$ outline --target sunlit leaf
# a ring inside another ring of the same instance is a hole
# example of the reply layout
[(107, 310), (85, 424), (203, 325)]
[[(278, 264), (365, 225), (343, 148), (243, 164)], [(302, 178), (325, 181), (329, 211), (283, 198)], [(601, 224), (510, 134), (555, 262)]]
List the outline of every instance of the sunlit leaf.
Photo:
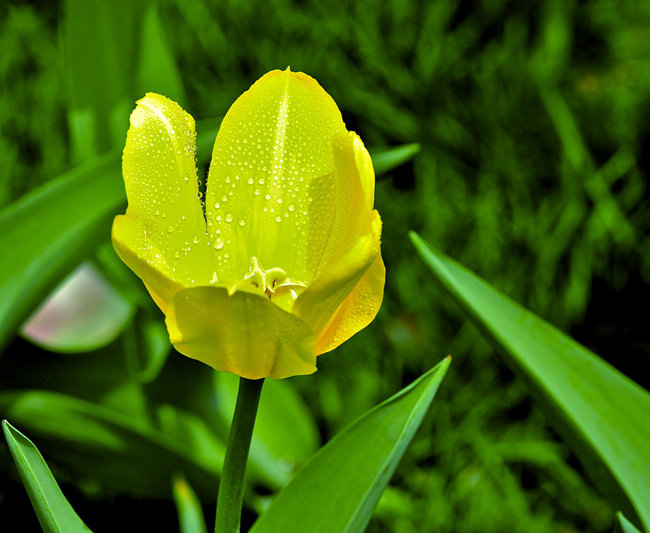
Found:
[(587, 466), (587, 472), (595, 478), (599, 487), (633, 516), (635, 511), (646, 528), (650, 528), (650, 431), (648, 416), (650, 412), (650, 393), (569, 337), (500, 293), (465, 268), (429, 246), (415, 233), (410, 234), (416, 248), (433, 273), (436, 280), (496, 345), (509, 363), (519, 372), (574, 451)]
[(304, 466), (280, 492), (251, 529), (253, 533), (287, 532), (334, 533), (363, 531), (379, 498), (434, 397), (450, 363), (449, 357), (400, 392), (369, 411), (335, 437), (314, 456)]
[(116, 338), (134, 313), (133, 305), (122, 297), (92, 265), (85, 262), (64, 280), (22, 327), (22, 333), (25, 337), (51, 351), (69, 353), (91, 351), (108, 344)]

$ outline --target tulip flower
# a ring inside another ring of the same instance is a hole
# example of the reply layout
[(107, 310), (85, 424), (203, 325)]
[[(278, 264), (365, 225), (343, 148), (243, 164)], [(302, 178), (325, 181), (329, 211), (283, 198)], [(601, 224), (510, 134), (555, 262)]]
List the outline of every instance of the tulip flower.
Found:
[(373, 321), (382, 301), (385, 271), (380, 252), (381, 219), (373, 207), (375, 178), (371, 159), (358, 135), (347, 130), (335, 102), (311, 76), (289, 70), (268, 72), (235, 101), (223, 120), (215, 142), (204, 199), (200, 191), (195, 160), (195, 122), (177, 103), (151, 92), (139, 101), (132, 114), (122, 164), (128, 203), (126, 214), (115, 217), (112, 234), (114, 247), (121, 259), (138, 275), (165, 316), (171, 342), (180, 353), (203, 362), (220, 371), (231, 372), (248, 379), (281, 378), (315, 372), (317, 356), (333, 349)]

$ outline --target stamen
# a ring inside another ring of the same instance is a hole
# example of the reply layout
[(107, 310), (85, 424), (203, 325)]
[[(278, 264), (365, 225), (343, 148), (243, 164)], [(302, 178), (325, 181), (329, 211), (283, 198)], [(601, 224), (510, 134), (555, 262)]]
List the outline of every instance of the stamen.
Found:
[(306, 288), (306, 284), (300, 281), (289, 278), (283, 269), (276, 267), (266, 270), (262, 268), (257, 258), (254, 255), (251, 259), (249, 270), (245, 276), (243, 281), (248, 283), (252, 286), (261, 290), (271, 299), (275, 299), (277, 303), (283, 307), (291, 307), (301, 292)]

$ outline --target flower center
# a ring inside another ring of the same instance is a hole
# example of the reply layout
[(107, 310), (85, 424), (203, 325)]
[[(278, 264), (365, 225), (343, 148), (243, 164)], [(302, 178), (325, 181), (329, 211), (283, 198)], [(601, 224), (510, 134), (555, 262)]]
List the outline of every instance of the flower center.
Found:
[(245, 275), (243, 283), (247, 283), (254, 287), (259, 289), (276, 303), (285, 308), (290, 309), (301, 292), (306, 288), (306, 284), (300, 281), (289, 278), (284, 270), (278, 267), (273, 268), (266, 270), (262, 268), (257, 257), (251, 257), (249, 272)]

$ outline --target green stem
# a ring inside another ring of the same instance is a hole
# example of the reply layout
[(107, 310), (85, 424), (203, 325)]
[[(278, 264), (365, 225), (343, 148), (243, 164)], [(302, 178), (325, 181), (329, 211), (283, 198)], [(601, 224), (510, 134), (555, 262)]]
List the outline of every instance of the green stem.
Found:
[(239, 383), (238, 394), (220, 481), (217, 501), (215, 533), (239, 533), (243, 498), (244, 482), (247, 460), (259, 401), (264, 379), (252, 380), (241, 377)]

